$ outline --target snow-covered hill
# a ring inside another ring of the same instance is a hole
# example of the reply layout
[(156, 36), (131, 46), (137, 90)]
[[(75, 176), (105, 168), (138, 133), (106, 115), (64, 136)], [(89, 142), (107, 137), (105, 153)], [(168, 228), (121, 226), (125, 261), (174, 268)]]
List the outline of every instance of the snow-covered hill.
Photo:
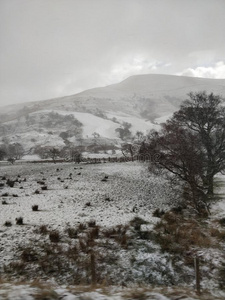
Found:
[[(132, 125), (130, 129), (132, 133), (139, 131), (145, 133), (151, 129), (156, 127), (161, 122), (166, 120), (172, 113), (178, 109), (182, 101), (186, 99), (189, 92), (206, 91), (225, 96), (225, 79), (210, 79), (165, 75), (136, 75), (128, 78), (120, 83), (104, 87), (91, 89), (75, 95), (42, 101), (25, 103), (21, 104), (2, 107), (0, 114), (0, 133), (1, 137), (7, 136), (11, 140), (16, 140), (15, 131), (18, 139), (28, 142), (27, 137), (31, 132), (36, 131), (35, 139), (38, 140), (40, 134), (46, 134), (47, 127), (43, 129), (39, 121), (38, 131), (34, 120), (31, 126), (29, 122), (21, 121), (38, 114), (40, 117), (47, 112), (54, 111), (63, 116), (72, 114), (76, 119), (82, 123), (82, 130), (83, 138), (91, 137), (94, 133), (98, 133), (102, 138), (109, 139), (118, 139), (118, 135), (114, 130), (122, 126), (123, 122), (127, 122)], [(57, 124), (51, 134), (51, 139), (55, 145), (63, 143), (58, 137), (61, 131), (61, 125)], [(11, 127), (11, 130), (6, 128)]]

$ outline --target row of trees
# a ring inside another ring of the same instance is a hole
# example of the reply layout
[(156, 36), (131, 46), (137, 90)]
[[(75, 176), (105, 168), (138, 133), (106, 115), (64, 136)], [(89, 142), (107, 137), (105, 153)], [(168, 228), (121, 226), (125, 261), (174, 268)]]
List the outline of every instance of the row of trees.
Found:
[(34, 154), (38, 154), (41, 159), (52, 159), (54, 163), (55, 163), (57, 159), (62, 159), (70, 161), (73, 161), (77, 163), (80, 163), (82, 159), (82, 153), (84, 150), (85, 149), (81, 146), (66, 146), (61, 149), (54, 147), (43, 147), (39, 146), (34, 149)]
[(141, 154), (149, 154), (153, 157), (157, 155), (157, 162), (152, 162), (157, 169), (165, 170), (169, 173), (171, 178), (178, 178), (189, 192), (189, 197), (199, 213), (204, 208), (206, 208), (214, 192), (214, 179), (217, 174), (225, 170), (225, 106), (222, 98), (213, 94), (202, 93), (189, 93), (189, 99), (184, 102), (178, 111), (174, 113), (173, 117), (164, 124), (160, 132), (153, 131), (146, 140), (142, 142), (139, 152)]
[(20, 159), (26, 154), (24, 149), (22, 145), (19, 143), (11, 143), (13, 144), (7, 143), (5, 143), (0, 146), (0, 160), (5, 160), (6, 158), (9, 162), (14, 163), (15, 160), (19, 160)]

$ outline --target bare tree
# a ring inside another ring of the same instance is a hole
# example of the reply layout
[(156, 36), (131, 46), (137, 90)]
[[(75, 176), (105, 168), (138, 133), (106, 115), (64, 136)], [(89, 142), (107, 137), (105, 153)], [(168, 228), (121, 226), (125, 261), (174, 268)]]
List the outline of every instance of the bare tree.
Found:
[(55, 164), (56, 162), (56, 158), (59, 157), (60, 153), (60, 151), (56, 148), (54, 147), (48, 150), (49, 158), (50, 156)]
[(200, 93), (190, 93), (189, 96), (190, 99), (185, 101), (178, 112), (174, 113), (173, 117), (165, 123), (159, 133), (156, 132), (151, 135), (149, 143), (143, 143), (139, 152), (150, 152), (152, 157), (157, 152), (160, 156), (158, 162), (158, 166), (162, 167), (178, 178), (183, 182), (187, 182), (192, 195), (192, 199), (196, 209), (200, 211), (202, 207), (207, 207), (206, 203), (209, 198), (208, 195), (213, 194), (214, 178), (216, 174), (225, 170), (225, 107), (223, 106), (221, 97), (212, 94), (207, 95), (204, 91)]
[(185, 129), (187, 129), (198, 135), (200, 139), (206, 155), (206, 172), (204, 180), (208, 188), (208, 194), (213, 194), (214, 184), (214, 176), (225, 169), (225, 108), (223, 105), (223, 99), (219, 96), (212, 93), (208, 94), (205, 92), (201, 92), (197, 93), (189, 93), (189, 99), (184, 102), (179, 111), (175, 113), (170, 123), (178, 125)]
[(204, 161), (204, 149), (202, 148), (201, 141), (198, 135), (169, 122), (164, 125), (160, 133), (152, 133), (151, 141), (150, 144), (146, 144), (147, 149), (153, 157), (156, 153), (160, 156), (156, 165), (166, 170), (177, 178), (189, 188), (191, 194), (189, 199), (197, 211), (199, 212), (207, 206), (207, 197), (205, 194), (204, 185), (202, 180), (205, 169)]

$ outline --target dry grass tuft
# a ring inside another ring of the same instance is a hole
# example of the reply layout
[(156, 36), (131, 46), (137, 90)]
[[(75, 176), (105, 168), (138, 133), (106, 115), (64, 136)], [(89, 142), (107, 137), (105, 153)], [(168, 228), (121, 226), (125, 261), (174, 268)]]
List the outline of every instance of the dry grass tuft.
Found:
[(32, 295), (34, 298), (34, 300), (48, 300), (52, 299), (50, 300), (56, 299), (56, 300), (60, 299), (59, 295), (54, 291), (50, 289), (46, 288), (47, 289), (43, 289)]
[(78, 236), (78, 230), (76, 228), (68, 227), (65, 231), (71, 239), (76, 239)]
[(48, 229), (47, 225), (41, 225), (39, 228), (39, 233), (45, 235), (48, 233)]
[(57, 230), (53, 230), (55, 231), (51, 231), (49, 234), (49, 237), (50, 241), (54, 243), (58, 243), (60, 240), (60, 235), (58, 231)]

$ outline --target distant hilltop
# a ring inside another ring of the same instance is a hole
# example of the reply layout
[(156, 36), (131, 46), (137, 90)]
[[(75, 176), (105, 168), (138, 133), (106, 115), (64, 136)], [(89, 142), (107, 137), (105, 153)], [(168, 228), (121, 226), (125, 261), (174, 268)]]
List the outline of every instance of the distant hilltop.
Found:
[(129, 126), (130, 130), (133, 134), (138, 131), (145, 133), (151, 129), (157, 127), (176, 111), (179, 107), (182, 101), (186, 99), (189, 92), (197, 92), (202, 91), (211, 92), (225, 97), (225, 79), (210, 79), (189, 77), (168, 75), (138, 75), (132, 76), (117, 84), (87, 90), (78, 94), (47, 100), (31, 102), (1, 107), (0, 118), (0, 139), (7, 137), (10, 142), (20, 142), (26, 147), (35, 147), (44, 143), (47, 146), (63, 146), (66, 140), (62, 138), (68, 135), (68, 142), (78, 144), (80, 139), (90, 141), (96, 133), (103, 143), (120, 143), (120, 137), (117, 129), (123, 127), (124, 123), (130, 124)]

